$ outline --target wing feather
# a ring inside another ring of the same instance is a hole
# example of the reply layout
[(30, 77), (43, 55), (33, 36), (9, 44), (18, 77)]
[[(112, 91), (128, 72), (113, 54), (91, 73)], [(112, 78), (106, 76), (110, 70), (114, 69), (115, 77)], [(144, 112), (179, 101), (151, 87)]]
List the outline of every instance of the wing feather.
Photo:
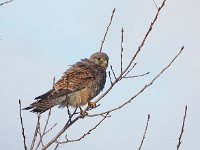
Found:
[(69, 68), (64, 74), (61, 79), (56, 82), (54, 86), (54, 88), (57, 92), (58, 91), (62, 89), (67, 89), (73, 92), (80, 90), (86, 87), (92, 79), (95, 79), (95, 73), (93, 69), (95, 64), (89, 60), (87, 59), (83, 59), (82, 61), (78, 62)]

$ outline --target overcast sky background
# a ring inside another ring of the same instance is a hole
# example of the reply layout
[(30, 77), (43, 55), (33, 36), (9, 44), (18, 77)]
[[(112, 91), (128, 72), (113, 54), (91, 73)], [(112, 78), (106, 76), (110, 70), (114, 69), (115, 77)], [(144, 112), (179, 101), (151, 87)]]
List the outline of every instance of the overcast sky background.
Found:
[[(124, 27), (124, 66), (127, 64), (142, 40), (157, 10), (152, 0), (103, 0), (99, 1), (89, 0), (80, 1), (58, 0), (16, 0), (6, 5), (0, 6), (0, 83), (1, 98), (0, 121), (0, 141), (1, 149), (23, 149), (21, 130), (19, 116), (18, 98), (22, 100), (22, 106), (24, 107), (30, 104), (35, 97), (49, 90), (52, 86), (52, 80), (54, 76), (59, 79), (70, 64), (74, 63), (82, 58), (87, 58), (93, 53), (99, 50), (100, 45), (113, 8), (116, 8), (115, 16), (104, 46), (104, 51), (110, 56), (110, 62), (117, 74), (119, 72), (120, 44), (121, 28)], [(107, 150), (113, 149), (120, 150), (130, 150), (137, 149), (140, 143), (145, 127), (148, 113), (151, 115), (148, 131), (143, 145), (143, 149), (148, 150), (165, 150), (176, 149), (183, 118), (185, 105), (188, 105), (188, 111), (181, 150), (200, 150), (200, 108), (200, 98), (199, 94), (200, 76), (200, 54), (199, 50), (200, 38), (200, 21), (199, 17), (200, 13), (200, 2), (197, 0), (167, 0), (166, 4), (161, 13), (143, 49), (136, 61), (138, 64), (133, 71), (132, 76), (150, 71), (148, 76), (123, 81), (117, 86), (100, 102), (101, 106), (90, 113), (105, 111), (121, 104), (132, 96), (158, 73), (177, 53), (184, 44), (185, 50), (164, 75), (158, 79), (150, 88), (139, 96), (131, 103), (122, 109), (112, 114), (112, 117), (105, 120), (100, 127), (87, 137), (81, 141), (60, 146), (60, 150), (68, 149)], [(100, 118), (87, 118), (80, 121), (69, 130), (68, 134), (68, 138), (74, 139), (80, 136), (94, 126)], [(29, 147), (36, 123), (36, 115), (23, 110), (23, 116), (27, 143)], [(56, 121), (58, 125), (55, 130), (61, 129), (67, 119), (66, 109), (58, 109), (55, 107), (52, 111), (52, 119), (49, 125), (53, 125)], [(160, 6), (161, 0), (155, 0)], [(109, 87), (109, 79), (108, 81), (105, 88)], [(46, 113), (41, 116), (45, 117)]]

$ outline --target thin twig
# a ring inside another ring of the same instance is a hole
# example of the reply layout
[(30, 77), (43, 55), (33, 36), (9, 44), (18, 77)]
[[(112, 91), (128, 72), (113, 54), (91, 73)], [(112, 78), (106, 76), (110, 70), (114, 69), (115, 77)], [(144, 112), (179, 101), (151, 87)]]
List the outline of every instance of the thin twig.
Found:
[(37, 115), (37, 122), (35, 130), (32, 141), (31, 145), (30, 150), (34, 150), (33, 149), (35, 145), (35, 143), (37, 136), (38, 132), (37, 132), (39, 127), (40, 117), (41, 116)]
[(116, 81), (117, 78), (113, 69), (112, 65), (110, 65), (111, 70), (113, 75)]
[[(39, 148), (40, 144), (42, 144), (42, 148), (44, 146), (43, 141), (42, 142), (43, 138), (47, 132), (46, 130), (48, 125), (51, 114), (51, 108), (48, 113), (47, 120), (46, 118), (45, 126), (42, 133), (41, 134), (40, 123), (39, 121), (38, 128), (38, 133), (40, 137), (40, 138), (36, 147), (36, 150)], [(54, 126), (50, 129), (51, 130)]]
[(123, 49), (124, 35), (124, 30), (122, 26), (121, 33), (121, 56), (120, 54), (121, 58), (120, 56), (121, 67), (120, 65), (121, 72), (122, 74), (123, 68), (123, 50), (125, 49)]
[[(43, 150), (47, 149), (48, 147), (56, 141), (57, 141), (58, 138), (72, 125), (81, 118), (83, 117), (80, 115), (78, 116), (74, 119), (70, 121), (70, 118), (65, 125), (61, 131), (60, 129), (60, 132), (51, 140), (43, 147)], [(71, 115), (71, 119), (76, 113), (77, 109), (76, 107), (74, 111)]]
[(25, 133), (23, 122), (21, 110), (21, 101), (19, 98), (19, 102), (20, 114), (20, 120), (22, 131), (23, 141), (24, 145), (24, 149), (27, 150), (26, 142)]
[(44, 136), (46, 132), (46, 131), (49, 121), (51, 114), (51, 110), (50, 108), (48, 114), (47, 118), (44, 129), (43, 130), (43, 134), (42, 135)]
[(53, 89), (55, 85), (55, 77), (54, 75), (53, 82)]
[[(37, 145), (35, 149), (36, 150), (39, 148), (39, 147), (41, 143), (43, 148), (44, 145), (42, 139), (43, 141), (43, 137), (41, 133), (40, 124), (40, 117), (41, 117), (39, 113), (37, 113), (38, 122), (37, 123), (37, 130), (34, 130), (38, 133), (36, 134), (39, 134), (39, 140)], [(36, 135), (36, 137), (37, 137), (37, 136)], [(35, 146), (35, 143), (34, 144)]]
[[(37, 131), (39, 135), (40, 139), (36, 148), (37, 150), (39, 147), (41, 142), (42, 146), (43, 147), (44, 147), (43, 140), (43, 136), (45, 136), (41, 133), (40, 122), (39, 122), (38, 126), (38, 130)], [(40, 117), (40, 116), (39, 115), (39, 117)]]
[(57, 124), (56, 122), (51, 128), (47, 130), (44, 134), (46, 134), (52, 130)]
[(103, 115), (103, 119), (102, 119), (92, 128), (87, 132), (80, 137), (80, 138), (73, 140), (69, 140), (67, 137), (66, 135), (66, 141), (62, 141), (62, 142), (57, 141), (57, 143), (61, 144), (65, 143), (74, 142), (80, 141), (88, 135), (94, 130), (108, 117), (109, 113), (107, 113), (104, 117)]
[(10, 0), (2, 3), (0, 3), (0, 6), (4, 5), (13, 1), (14, 0)]
[(177, 146), (177, 150), (179, 149), (182, 142), (182, 137), (184, 130), (185, 123), (187, 112), (187, 104), (185, 107), (185, 112), (182, 125), (181, 132), (179, 137)]
[(67, 106), (66, 104), (68, 116), (69, 118), (70, 123), (71, 121), (71, 114), (69, 108), (68, 104)]
[(69, 123), (69, 120), (62, 129), (61, 131), (60, 129), (60, 131), (53, 139), (49, 141), (50, 142), (46, 144), (43, 148), (43, 150), (47, 149), (47, 148), (57, 140), (69, 127), (73, 125), (73, 123), (74, 123), (79, 120), (82, 116), (80, 115), (78, 116)]
[(132, 78), (141, 77), (149, 74), (151, 72), (147, 72), (139, 75), (130, 76), (122, 77), (125, 78)]
[(159, 9), (155, 1), (156, 0), (153, 0), (154, 3), (157, 9)]
[(55, 150), (58, 148), (59, 144), (60, 143), (57, 143), (54, 149)]
[(147, 131), (150, 118), (150, 115), (148, 113), (148, 117), (145, 129), (141, 142), (139, 147), (138, 150), (141, 150), (143, 144), (146, 134)]
[(136, 58), (140, 52), (145, 43), (147, 38), (152, 30), (154, 25), (158, 18), (160, 12), (164, 6), (166, 1), (167, 0), (163, 0), (162, 4), (161, 5), (158, 9), (156, 14), (147, 31), (143, 39), (136, 52), (130, 61), (128, 65), (124, 70), (122, 73), (123, 76), (128, 70), (132, 64), (133, 62)]
[(112, 86), (113, 84), (110, 71), (108, 72), (110, 83)]
[(111, 25), (114, 15), (116, 9), (114, 8), (112, 12), (112, 13), (109, 24), (108, 25), (105, 33), (100, 47), (100, 52), (102, 52), (103, 45), (105, 41), (109, 28)]
[(132, 67), (130, 67), (130, 69), (124, 74), (122, 78), (126, 77), (133, 69), (137, 64), (138, 63), (134, 63)]

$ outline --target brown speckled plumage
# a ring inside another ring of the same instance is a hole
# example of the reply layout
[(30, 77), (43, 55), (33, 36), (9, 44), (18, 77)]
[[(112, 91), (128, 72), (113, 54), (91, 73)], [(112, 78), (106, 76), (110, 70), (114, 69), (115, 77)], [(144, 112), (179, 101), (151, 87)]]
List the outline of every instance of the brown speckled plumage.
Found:
[(108, 57), (105, 53), (99, 52), (92, 54), (90, 58), (88, 59), (83, 59), (79, 62), (78, 62), (73, 65), (65, 72), (64, 73), (61, 79), (57, 81), (52, 89), (46, 93), (42, 95), (35, 98), (36, 102), (32, 103), (29, 107), (23, 108), (26, 110), (31, 109), (32, 112), (40, 112), (40, 113), (44, 112), (52, 107), (56, 105), (59, 105), (60, 107), (64, 107), (67, 105), (74, 107), (79, 107), (85, 105), (88, 101), (92, 99), (99, 94), (101, 90), (103, 90), (106, 80), (106, 69), (108, 65), (108, 61), (109, 59)]

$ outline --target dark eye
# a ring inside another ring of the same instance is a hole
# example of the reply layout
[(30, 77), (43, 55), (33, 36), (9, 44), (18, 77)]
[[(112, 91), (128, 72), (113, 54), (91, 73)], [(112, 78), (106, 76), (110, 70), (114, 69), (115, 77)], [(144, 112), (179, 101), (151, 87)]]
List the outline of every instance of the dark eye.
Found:
[(102, 58), (98, 58), (99, 62), (101, 59)]

